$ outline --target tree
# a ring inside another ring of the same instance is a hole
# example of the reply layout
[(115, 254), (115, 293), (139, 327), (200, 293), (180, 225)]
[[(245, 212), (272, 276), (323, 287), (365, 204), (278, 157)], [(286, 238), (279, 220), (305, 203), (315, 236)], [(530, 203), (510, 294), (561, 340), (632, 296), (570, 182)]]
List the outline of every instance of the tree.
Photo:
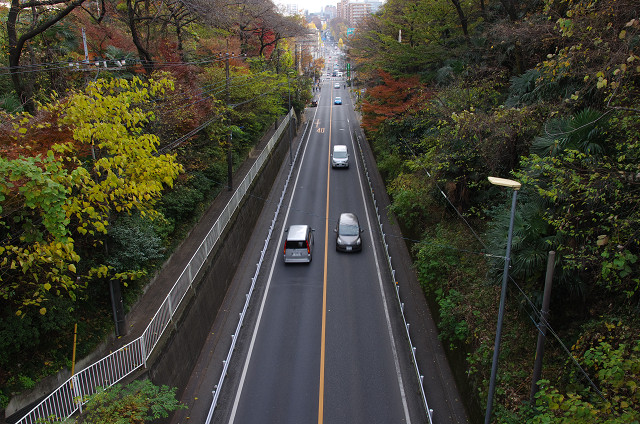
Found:
[[(126, 20), (131, 34), (132, 40), (138, 52), (143, 67), (148, 75), (152, 74), (154, 67), (154, 62), (151, 53), (149, 49), (151, 33), (150, 28), (150, 24), (154, 18), (153, 14), (150, 15), (150, 6), (155, 10), (158, 5), (147, 0), (126, 0)], [(141, 35), (140, 27), (146, 28), (146, 36)]]
[[(33, 113), (35, 110), (35, 104), (33, 100), (33, 87), (31, 81), (25, 81), (25, 77), (20, 68), (21, 58), (24, 49), (28, 42), (38, 36), (51, 27), (62, 20), (74, 10), (84, 4), (85, 0), (34, 0), (25, 2), (18, 0), (12, 0), (7, 18), (7, 30), (9, 45), (9, 67), (14, 88), (26, 112)], [(104, 0), (102, 0), (99, 15), (94, 17), (99, 22), (105, 14)], [(22, 16), (24, 11), (31, 11), (30, 17)]]
[(379, 125), (386, 121), (398, 118), (410, 108), (411, 104), (411, 99), (417, 94), (414, 90), (418, 83), (417, 78), (406, 79), (402, 78), (395, 79), (389, 74), (383, 71), (379, 71), (380, 84), (370, 89), (367, 94), (367, 98), (363, 104), (363, 127), (369, 131), (374, 132), (378, 129)]
[(462, 8), (461, 4), (459, 0), (451, 0), (451, 1), (455, 8), (458, 15), (461, 27), (465, 38), (469, 40), (468, 24), (468, 20)]
[[(165, 186), (171, 186), (182, 168), (172, 155), (155, 154), (159, 141), (157, 137), (143, 132), (143, 127), (152, 117), (152, 113), (144, 110), (152, 98), (172, 89), (173, 82), (160, 74), (158, 79), (144, 82), (137, 78), (130, 80), (99, 80), (91, 84), (84, 93), (76, 93), (66, 100), (46, 106), (38, 117), (26, 116), (18, 123), (17, 138), (34, 144), (55, 142), (46, 149), (46, 156), (6, 158), (0, 159), (0, 206), (3, 242), (0, 246), (0, 295), (12, 304), (18, 315), (33, 307), (40, 307), (40, 313), (45, 314), (47, 297), (67, 295), (75, 299), (77, 290), (90, 281), (102, 278), (134, 279), (140, 276), (139, 269), (114, 273), (105, 265), (98, 263), (90, 268), (78, 269), (78, 243), (86, 249), (102, 245), (110, 223), (118, 215), (136, 212), (151, 217), (157, 214), (154, 206)], [(30, 147), (25, 141), (24, 152), (29, 152)]]

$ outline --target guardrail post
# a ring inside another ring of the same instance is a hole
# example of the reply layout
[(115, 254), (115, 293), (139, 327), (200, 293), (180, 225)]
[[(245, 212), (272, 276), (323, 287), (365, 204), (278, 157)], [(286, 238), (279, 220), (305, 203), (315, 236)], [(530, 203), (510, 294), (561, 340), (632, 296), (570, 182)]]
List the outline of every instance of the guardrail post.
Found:
[(76, 375), (75, 375), (71, 377), (71, 380), (72, 388), (74, 395), (74, 403), (76, 403), (80, 412), (81, 414), (82, 412), (82, 406), (83, 402), (82, 395), (81, 391), (79, 390), (79, 386)]
[(145, 340), (144, 333), (143, 334), (141, 338), (141, 350), (143, 361), (144, 367), (147, 368), (147, 356)]

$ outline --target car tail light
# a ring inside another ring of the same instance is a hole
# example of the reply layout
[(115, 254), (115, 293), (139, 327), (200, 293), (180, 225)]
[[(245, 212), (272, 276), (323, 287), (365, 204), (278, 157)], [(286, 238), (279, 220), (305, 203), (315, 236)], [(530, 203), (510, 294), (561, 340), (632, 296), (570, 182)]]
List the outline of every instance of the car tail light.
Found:
[(310, 241), (306, 240), (307, 251), (309, 255), (310, 253), (310, 249), (309, 242)]

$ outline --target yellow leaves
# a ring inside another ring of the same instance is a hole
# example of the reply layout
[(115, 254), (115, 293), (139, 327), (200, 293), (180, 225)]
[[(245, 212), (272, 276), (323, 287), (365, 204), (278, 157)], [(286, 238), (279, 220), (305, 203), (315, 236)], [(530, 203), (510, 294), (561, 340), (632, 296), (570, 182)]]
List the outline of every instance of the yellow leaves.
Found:
[(44, 307), (40, 308), (39, 312), (41, 315), (45, 315), (47, 311), (48, 310)]
[(623, 30), (619, 33), (618, 38), (622, 40), (626, 37), (626, 30)]
[(598, 89), (606, 87), (608, 82), (606, 78), (604, 78), (604, 73), (601, 71), (596, 74), (596, 75), (598, 79), (597, 86)]
[[(76, 265), (80, 260), (68, 235), (76, 231), (87, 245), (99, 244), (98, 234), (106, 234), (115, 211), (122, 213), (137, 210), (143, 213), (154, 213), (153, 207), (166, 184), (171, 186), (182, 170), (173, 155), (157, 155), (158, 136), (145, 133), (145, 124), (150, 120), (154, 97), (173, 90), (173, 82), (163, 74), (155, 74), (155, 79), (143, 81), (135, 76), (131, 81), (117, 79), (99, 80), (89, 85), (84, 93), (75, 93), (64, 103), (51, 102), (45, 109), (60, 118), (56, 122), (60, 131), (72, 132), (74, 142), (57, 143), (47, 154), (47, 161), (14, 163), (15, 175), (6, 177), (0, 185), (0, 198), (13, 177), (22, 181), (27, 173), (34, 183), (25, 188), (32, 210), (57, 210), (59, 215), (51, 214), (41, 221), (49, 227), (37, 239), (46, 241), (35, 242), (22, 238), (20, 247), (0, 245), (0, 263), (21, 291), (16, 301), (18, 305), (39, 307), (43, 293), (66, 293), (73, 297), (71, 290), (76, 284)], [(28, 134), (28, 128), (34, 128), (32, 116), (24, 115), (20, 124), (16, 126), (16, 133)], [(75, 156), (75, 147), (82, 143), (86, 144), (89, 158), (81, 160)], [(105, 278), (111, 271), (106, 267), (96, 269), (94, 276)], [(35, 287), (39, 287), (40, 295), (34, 295)]]

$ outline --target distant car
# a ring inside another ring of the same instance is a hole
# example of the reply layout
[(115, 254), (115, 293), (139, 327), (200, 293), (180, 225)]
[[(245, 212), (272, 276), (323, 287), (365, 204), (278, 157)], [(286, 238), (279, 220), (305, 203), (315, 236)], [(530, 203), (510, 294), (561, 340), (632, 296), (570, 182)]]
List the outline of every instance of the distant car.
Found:
[(316, 100), (312, 100), (310, 106), (313, 107), (317, 107), (318, 103), (318, 101)]
[(362, 243), (361, 234), (364, 230), (360, 228), (358, 217), (353, 213), (342, 213), (340, 216), (335, 230), (336, 234), (336, 250), (339, 251), (345, 252), (362, 251)]
[(337, 81), (335, 84), (334, 82), (334, 87), (335, 89), (339, 89), (340, 87), (340, 85)]
[(335, 97), (334, 102), (335, 105), (341, 105), (342, 103), (341, 97)]

